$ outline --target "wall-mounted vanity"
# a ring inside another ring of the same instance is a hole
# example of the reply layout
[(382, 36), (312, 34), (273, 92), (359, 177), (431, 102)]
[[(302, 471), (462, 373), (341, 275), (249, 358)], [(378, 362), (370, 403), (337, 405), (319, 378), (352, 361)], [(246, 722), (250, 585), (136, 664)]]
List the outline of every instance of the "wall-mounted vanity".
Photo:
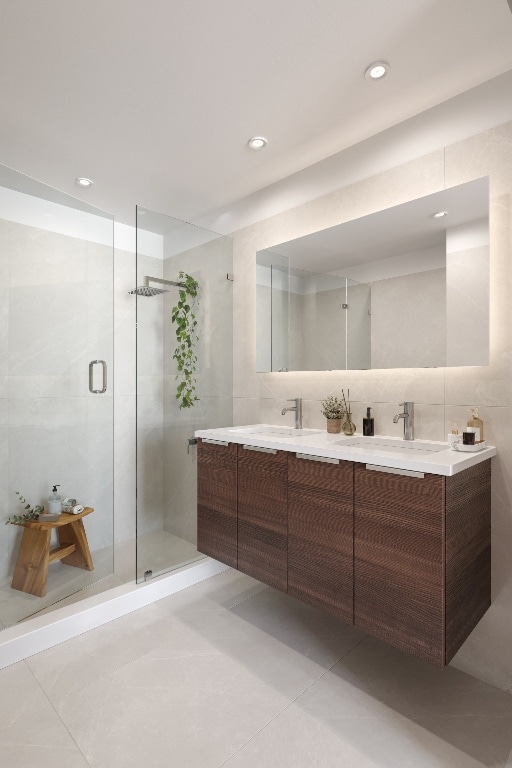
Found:
[(265, 249), (256, 253), (257, 287), (257, 371), (328, 370), (489, 365), (489, 178), (482, 178)]
[(378, 438), (344, 438), (317, 430), (289, 430), (263, 425), (198, 431), (198, 550), (439, 667), (448, 663), (490, 605), (490, 459), (497, 451), (489, 447), (478, 453), (457, 453), (446, 444), (427, 441), (401, 441)]

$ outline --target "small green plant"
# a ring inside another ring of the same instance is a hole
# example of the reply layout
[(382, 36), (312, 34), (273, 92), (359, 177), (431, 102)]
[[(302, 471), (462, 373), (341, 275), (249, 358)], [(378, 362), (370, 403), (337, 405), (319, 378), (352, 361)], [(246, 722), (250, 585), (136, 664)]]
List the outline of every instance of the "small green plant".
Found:
[(330, 396), (321, 402), (322, 408), (322, 413), (326, 419), (333, 420), (338, 420), (343, 419), (345, 412), (343, 401), (334, 396)]
[(197, 355), (195, 349), (199, 338), (197, 334), (197, 321), (195, 312), (198, 305), (199, 284), (196, 280), (180, 270), (179, 275), (180, 284), (178, 304), (172, 308), (172, 321), (176, 326), (176, 333), (177, 345), (172, 358), (177, 362), (178, 372), (175, 379), (179, 382), (176, 392), (176, 399), (180, 401), (180, 409), (193, 407), (199, 399), (195, 394), (196, 386)]
[(44, 512), (44, 508), (39, 505), (32, 507), (20, 493), (16, 491), (16, 494), (20, 503), (24, 505), (25, 512), (21, 514), (8, 517), (5, 524), (22, 524), (34, 520), (38, 520), (40, 515)]

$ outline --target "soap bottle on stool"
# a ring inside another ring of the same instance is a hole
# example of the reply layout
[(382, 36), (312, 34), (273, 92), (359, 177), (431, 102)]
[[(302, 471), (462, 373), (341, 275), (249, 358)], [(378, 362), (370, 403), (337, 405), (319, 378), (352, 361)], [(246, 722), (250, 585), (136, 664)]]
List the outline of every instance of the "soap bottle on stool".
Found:
[(55, 514), (60, 515), (62, 512), (62, 500), (61, 495), (57, 492), (58, 485), (54, 485), (51, 493), (48, 499), (48, 510), (49, 514)]

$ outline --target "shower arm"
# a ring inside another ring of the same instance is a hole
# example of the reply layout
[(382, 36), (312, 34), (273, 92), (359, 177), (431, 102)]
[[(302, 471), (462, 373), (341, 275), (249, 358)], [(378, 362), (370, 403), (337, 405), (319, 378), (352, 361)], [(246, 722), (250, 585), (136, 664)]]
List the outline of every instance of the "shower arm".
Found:
[(144, 276), (143, 281), (144, 279), (144, 286), (148, 288), (150, 282), (162, 284), (167, 285), (171, 285), (183, 288), (186, 286), (182, 283), (155, 277), (149, 276)]

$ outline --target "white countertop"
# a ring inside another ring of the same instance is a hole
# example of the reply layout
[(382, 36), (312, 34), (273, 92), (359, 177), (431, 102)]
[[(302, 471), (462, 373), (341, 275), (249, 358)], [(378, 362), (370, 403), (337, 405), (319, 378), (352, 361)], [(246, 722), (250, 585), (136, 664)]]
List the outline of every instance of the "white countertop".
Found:
[(340, 434), (331, 434), (321, 430), (294, 430), (283, 426), (258, 424), (238, 427), (228, 427), (195, 431), (195, 437), (225, 442), (242, 444), (298, 453), (418, 472), (450, 476), (496, 455), (496, 447), (489, 446), (477, 452), (458, 452), (446, 443), (422, 440), (407, 441), (386, 436), (364, 437), (357, 433), (350, 438)]

